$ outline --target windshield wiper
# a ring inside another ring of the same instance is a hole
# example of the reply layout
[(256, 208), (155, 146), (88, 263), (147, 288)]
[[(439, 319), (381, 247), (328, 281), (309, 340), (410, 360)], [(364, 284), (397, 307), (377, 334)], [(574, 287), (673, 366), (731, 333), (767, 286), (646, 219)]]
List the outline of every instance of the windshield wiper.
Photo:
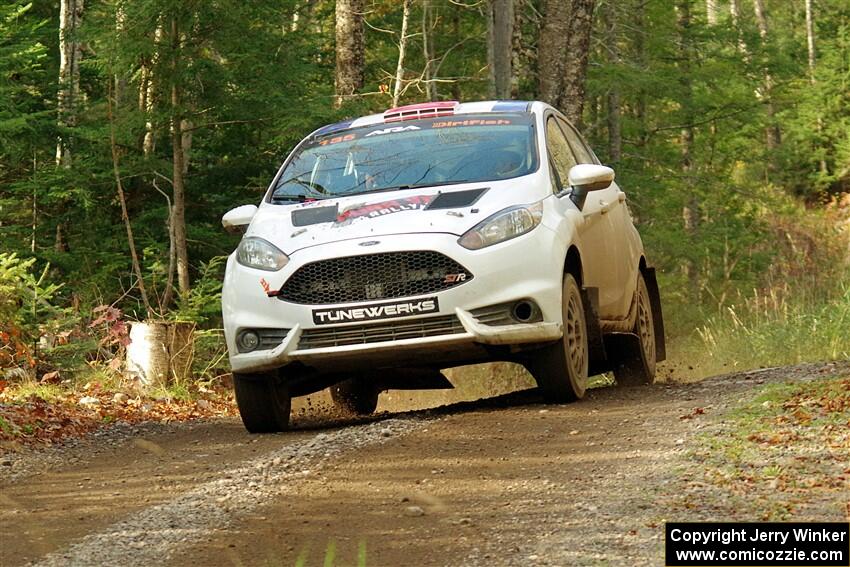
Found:
[(274, 195), (274, 193), (271, 198), (271, 202), (305, 202), (314, 200), (318, 200), (320, 199), (302, 194), (295, 195), (289, 194)]
[(469, 183), (475, 182), (471, 180), (451, 180), (451, 181), (417, 184), (408, 184), (383, 188), (373, 190), (351, 193), (342, 193), (334, 196), (340, 197), (347, 196), (352, 196), (376, 193), (423, 188), (429, 188), (450, 185)]

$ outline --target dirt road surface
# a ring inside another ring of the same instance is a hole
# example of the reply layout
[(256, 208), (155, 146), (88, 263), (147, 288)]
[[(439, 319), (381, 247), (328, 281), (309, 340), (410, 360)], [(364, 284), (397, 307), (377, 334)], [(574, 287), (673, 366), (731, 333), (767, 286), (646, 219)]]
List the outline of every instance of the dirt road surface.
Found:
[[(663, 523), (668, 520), (725, 519), (709, 507), (700, 512), (678, 508), (675, 503), (684, 486), (680, 473), (696, 433), (722, 421), (724, 413), (766, 382), (813, 379), (848, 372), (848, 366), (833, 363), (728, 375), (690, 384), (663, 384), (634, 388), (605, 387), (591, 390), (583, 402), (560, 406), (543, 404), (533, 389), (479, 401), (455, 403), (433, 410), (385, 412), (371, 420), (300, 417), (293, 432), (252, 437), (234, 420), (131, 429), (109, 439), (59, 450), (59, 455), (28, 455), (0, 468), (0, 565), (235, 565), (321, 565), (332, 555), (336, 565), (354, 565), (364, 557), (366, 565), (662, 565)], [(818, 510), (820, 520), (844, 520), (844, 502), (825, 502)], [(680, 419), (699, 407), (696, 419)]]

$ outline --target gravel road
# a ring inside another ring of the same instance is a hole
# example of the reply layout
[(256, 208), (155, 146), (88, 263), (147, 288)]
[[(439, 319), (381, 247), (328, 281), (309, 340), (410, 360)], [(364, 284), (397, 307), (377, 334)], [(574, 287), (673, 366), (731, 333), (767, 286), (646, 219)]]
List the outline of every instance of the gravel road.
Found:
[[(481, 401), (456, 403), (434, 410), (388, 413), (371, 420), (299, 419), (297, 430), (275, 436), (249, 436), (236, 420), (119, 429), (73, 445), (16, 457), (13, 463), (0, 467), (0, 565), (293, 565), (302, 557), (308, 566), (322, 564), (327, 554), (336, 555), (337, 564), (353, 564), (364, 554), (369, 565), (661, 565), (663, 521), (696, 518), (670, 504), (684, 488), (681, 475), (694, 434), (722, 423), (724, 413), (765, 383), (823, 377), (850, 371), (850, 364), (831, 363), (735, 374), (689, 384), (659, 384), (645, 388), (596, 388), (580, 403), (561, 406), (542, 404), (535, 391), (523, 391)], [(823, 520), (843, 520), (843, 503), (823, 503)], [(679, 419), (696, 408), (705, 412), (693, 419)]]

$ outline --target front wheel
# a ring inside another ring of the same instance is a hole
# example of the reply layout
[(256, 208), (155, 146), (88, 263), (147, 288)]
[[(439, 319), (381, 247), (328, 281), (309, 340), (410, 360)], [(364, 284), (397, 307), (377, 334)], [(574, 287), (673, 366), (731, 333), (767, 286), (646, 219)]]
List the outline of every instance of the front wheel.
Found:
[(632, 332), (638, 337), (637, 344), (626, 360), (615, 368), (614, 373), (617, 383), (623, 385), (637, 385), (650, 384), (654, 382), (656, 371), (656, 344), (655, 329), (649, 293), (642, 273), (639, 273), (636, 290), (637, 311), (635, 325)]
[(251, 433), (270, 433), (288, 430), (291, 406), (291, 398), (288, 388), (279, 382), (275, 373), (257, 374), (244, 374), (234, 373), (233, 378), (236, 399), (241, 418), (246, 429)]
[(587, 386), (589, 359), (588, 337), (584, 306), (577, 282), (571, 274), (565, 274), (563, 282), (562, 300), (563, 336), (561, 340), (536, 352), (528, 366), (547, 402), (554, 403), (572, 402), (583, 397)]
[(330, 391), (332, 399), (337, 407), (349, 414), (362, 415), (369, 415), (375, 412), (378, 402), (380, 392), (374, 385), (362, 379), (353, 378), (337, 384), (331, 387)]

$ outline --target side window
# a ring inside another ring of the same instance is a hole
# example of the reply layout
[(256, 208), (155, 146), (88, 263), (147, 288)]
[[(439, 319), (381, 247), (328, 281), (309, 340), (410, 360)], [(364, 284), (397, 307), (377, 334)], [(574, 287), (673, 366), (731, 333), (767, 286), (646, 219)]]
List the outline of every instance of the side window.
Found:
[(562, 129), (579, 163), (586, 164), (592, 164), (597, 163), (592, 152), (588, 149), (583, 141), (576, 131), (564, 120), (558, 119), (558, 122)]
[(547, 146), (551, 163), (559, 178), (562, 189), (568, 185), (568, 175), (570, 168), (578, 164), (568, 144), (566, 139), (555, 121), (555, 117), (551, 117), (547, 120), (546, 135)]

